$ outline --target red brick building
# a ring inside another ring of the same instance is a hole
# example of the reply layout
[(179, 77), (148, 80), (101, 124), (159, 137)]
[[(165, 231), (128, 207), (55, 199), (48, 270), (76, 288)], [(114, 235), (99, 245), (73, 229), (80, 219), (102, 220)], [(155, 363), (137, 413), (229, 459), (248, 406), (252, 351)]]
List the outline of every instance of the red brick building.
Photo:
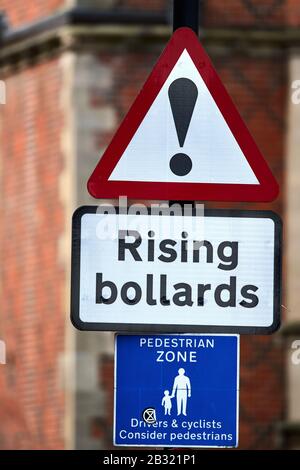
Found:
[[(113, 366), (113, 335), (109, 333), (91, 333), (75, 331), (69, 319), (70, 261), (70, 231), (72, 210), (85, 203), (96, 204), (87, 193), (86, 182), (101, 154), (149, 73), (171, 32), (172, 1), (163, 0), (66, 0), (14, 1), (0, 0), (2, 15), (0, 38), (0, 77), (6, 83), (6, 105), (0, 105), (0, 188), (2, 204), (0, 210), (0, 338), (7, 343), (7, 365), (0, 365), (0, 448), (56, 449), (69, 448), (95, 449), (112, 447)], [(293, 0), (205, 0), (201, 2), (200, 36), (222, 79), (281, 185), (281, 196), (271, 207), (285, 218), (287, 243), (284, 284), (285, 327), (272, 337), (241, 337), (240, 448), (255, 449), (300, 446), (300, 409), (296, 399), (300, 389), (299, 369), (290, 362), (290, 343), (300, 332), (300, 318), (297, 309), (297, 283), (300, 277), (297, 244), (300, 233), (299, 211), (300, 167), (297, 158), (298, 131), (297, 126), (299, 108), (290, 101), (292, 80), (300, 79), (300, 59), (298, 47), (300, 40), (300, 2)], [(250, 208), (271, 206), (244, 205)]]

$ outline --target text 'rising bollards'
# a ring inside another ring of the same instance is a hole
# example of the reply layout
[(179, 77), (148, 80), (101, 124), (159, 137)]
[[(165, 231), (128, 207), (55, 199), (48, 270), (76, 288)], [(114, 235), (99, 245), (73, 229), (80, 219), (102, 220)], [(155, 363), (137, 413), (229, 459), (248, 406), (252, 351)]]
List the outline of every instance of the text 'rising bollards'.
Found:
[[(151, 273), (146, 274), (144, 278), (138, 282), (130, 280), (122, 285), (118, 285), (111, 280), (105, 278), (104, 273), (100, 272), (96, 273), (96, 304), (113, 304), (119, 297), (126, 305), (137, 305), (143, 297), (149, 306), (161, 305), (166, 307), (172, 305), (191, 307), (195, 305), (203, 307), (207, 301), (213, 299), (218, 307), (234, 307), (238, 304), (245, 308), (252, 308), (258, 305), (259, 299), (256, 294), (258, 287), (251, 283), (243, 285), (237, 293), (237, 276), (229, 276), (227, 281), (221, 284), (215, 285), (205, 282), (201, 277), (201, 268), (193, 286), (186, 282), (179, 282), (175, 283), (169, 282), (167, 274), (161, 274), (156, 277)], [(155, 235), (154, 231), (149, 231), (147, 239), (143, 239), (141, 233), (136, 230), (119, 230), (119, 234), (116, 255), (118, 261), (125, 261), (129, 259), (135, 263), (159, 261), (168, 264), (176, 261), (184, 264), (188, 263), (211, 264), (217, 259), (217, 268), (223, 271), (231, 271), (237, 268), (239, 259), (238, 255), (239, 245), (237, 241), (224, 240), (216, 247), (208, 240), (189, 240), (187, 231), (181, 233), (182, 240), (162, 239), (156, 247)]]

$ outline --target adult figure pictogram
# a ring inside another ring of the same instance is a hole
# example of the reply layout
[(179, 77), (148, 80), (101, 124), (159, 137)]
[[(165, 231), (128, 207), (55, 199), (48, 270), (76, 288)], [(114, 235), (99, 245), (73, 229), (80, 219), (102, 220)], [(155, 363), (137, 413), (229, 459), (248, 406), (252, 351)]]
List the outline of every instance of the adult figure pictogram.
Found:
[(171, 398), (176, 396), (177, 406), (177, 414), (178, 416), (182, 414), (186, 416), (187, 403), (187, 399), (191, 397), (191, 386), (190, 379), (185, 375), (185, 371), (182, 367), (178, 371), (178, 375), (175, 377), (172, 392)]

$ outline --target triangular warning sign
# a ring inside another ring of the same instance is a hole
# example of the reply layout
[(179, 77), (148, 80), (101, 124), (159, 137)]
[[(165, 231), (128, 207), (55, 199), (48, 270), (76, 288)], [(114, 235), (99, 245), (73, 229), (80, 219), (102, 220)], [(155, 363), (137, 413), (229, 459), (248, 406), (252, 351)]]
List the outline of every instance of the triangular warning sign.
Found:
[(97, 198), (117, 198), (121, 196), (136, 199), (179, 200), (257, 201), (270, 201), (276, 198), (278, 191), (278, 186), (269, 168), (217, 74), (210, 60), (193, 31), (188, 28), (180, 28), (173, 35), (141, 91), (87, 183), (91, 195)]

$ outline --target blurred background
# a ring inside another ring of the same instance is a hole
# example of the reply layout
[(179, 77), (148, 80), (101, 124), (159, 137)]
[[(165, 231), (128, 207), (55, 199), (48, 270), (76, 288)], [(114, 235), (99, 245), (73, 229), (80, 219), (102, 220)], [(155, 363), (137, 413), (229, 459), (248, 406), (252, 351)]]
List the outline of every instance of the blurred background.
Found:
[[(73, 210), (81, 204), (97, 204), (87, 193), (86, 182), (112, 136), (148, 75), (171, 34), (172, 0), (0, 0), (0, 193), (0, 449), (112, 449), (113, 369), (113, 333), (75, 331), (69, 319), (71, 220)], [(300, 283), (300, 92), (300, 0), (202, 0), (200, 4), (200, 37), (223, 81), (281, 186), (280, 197), (272, 204), (231, 204), (230, 207), (270, 208), (281, 214), (285, 223), (282, 313), (284, 320), (279, 332), (269, 337), (245, 336), (241, 337), (241, 366), (240, 449), (300, 448), (300, 348), (300, 316), (298, 302)]]

